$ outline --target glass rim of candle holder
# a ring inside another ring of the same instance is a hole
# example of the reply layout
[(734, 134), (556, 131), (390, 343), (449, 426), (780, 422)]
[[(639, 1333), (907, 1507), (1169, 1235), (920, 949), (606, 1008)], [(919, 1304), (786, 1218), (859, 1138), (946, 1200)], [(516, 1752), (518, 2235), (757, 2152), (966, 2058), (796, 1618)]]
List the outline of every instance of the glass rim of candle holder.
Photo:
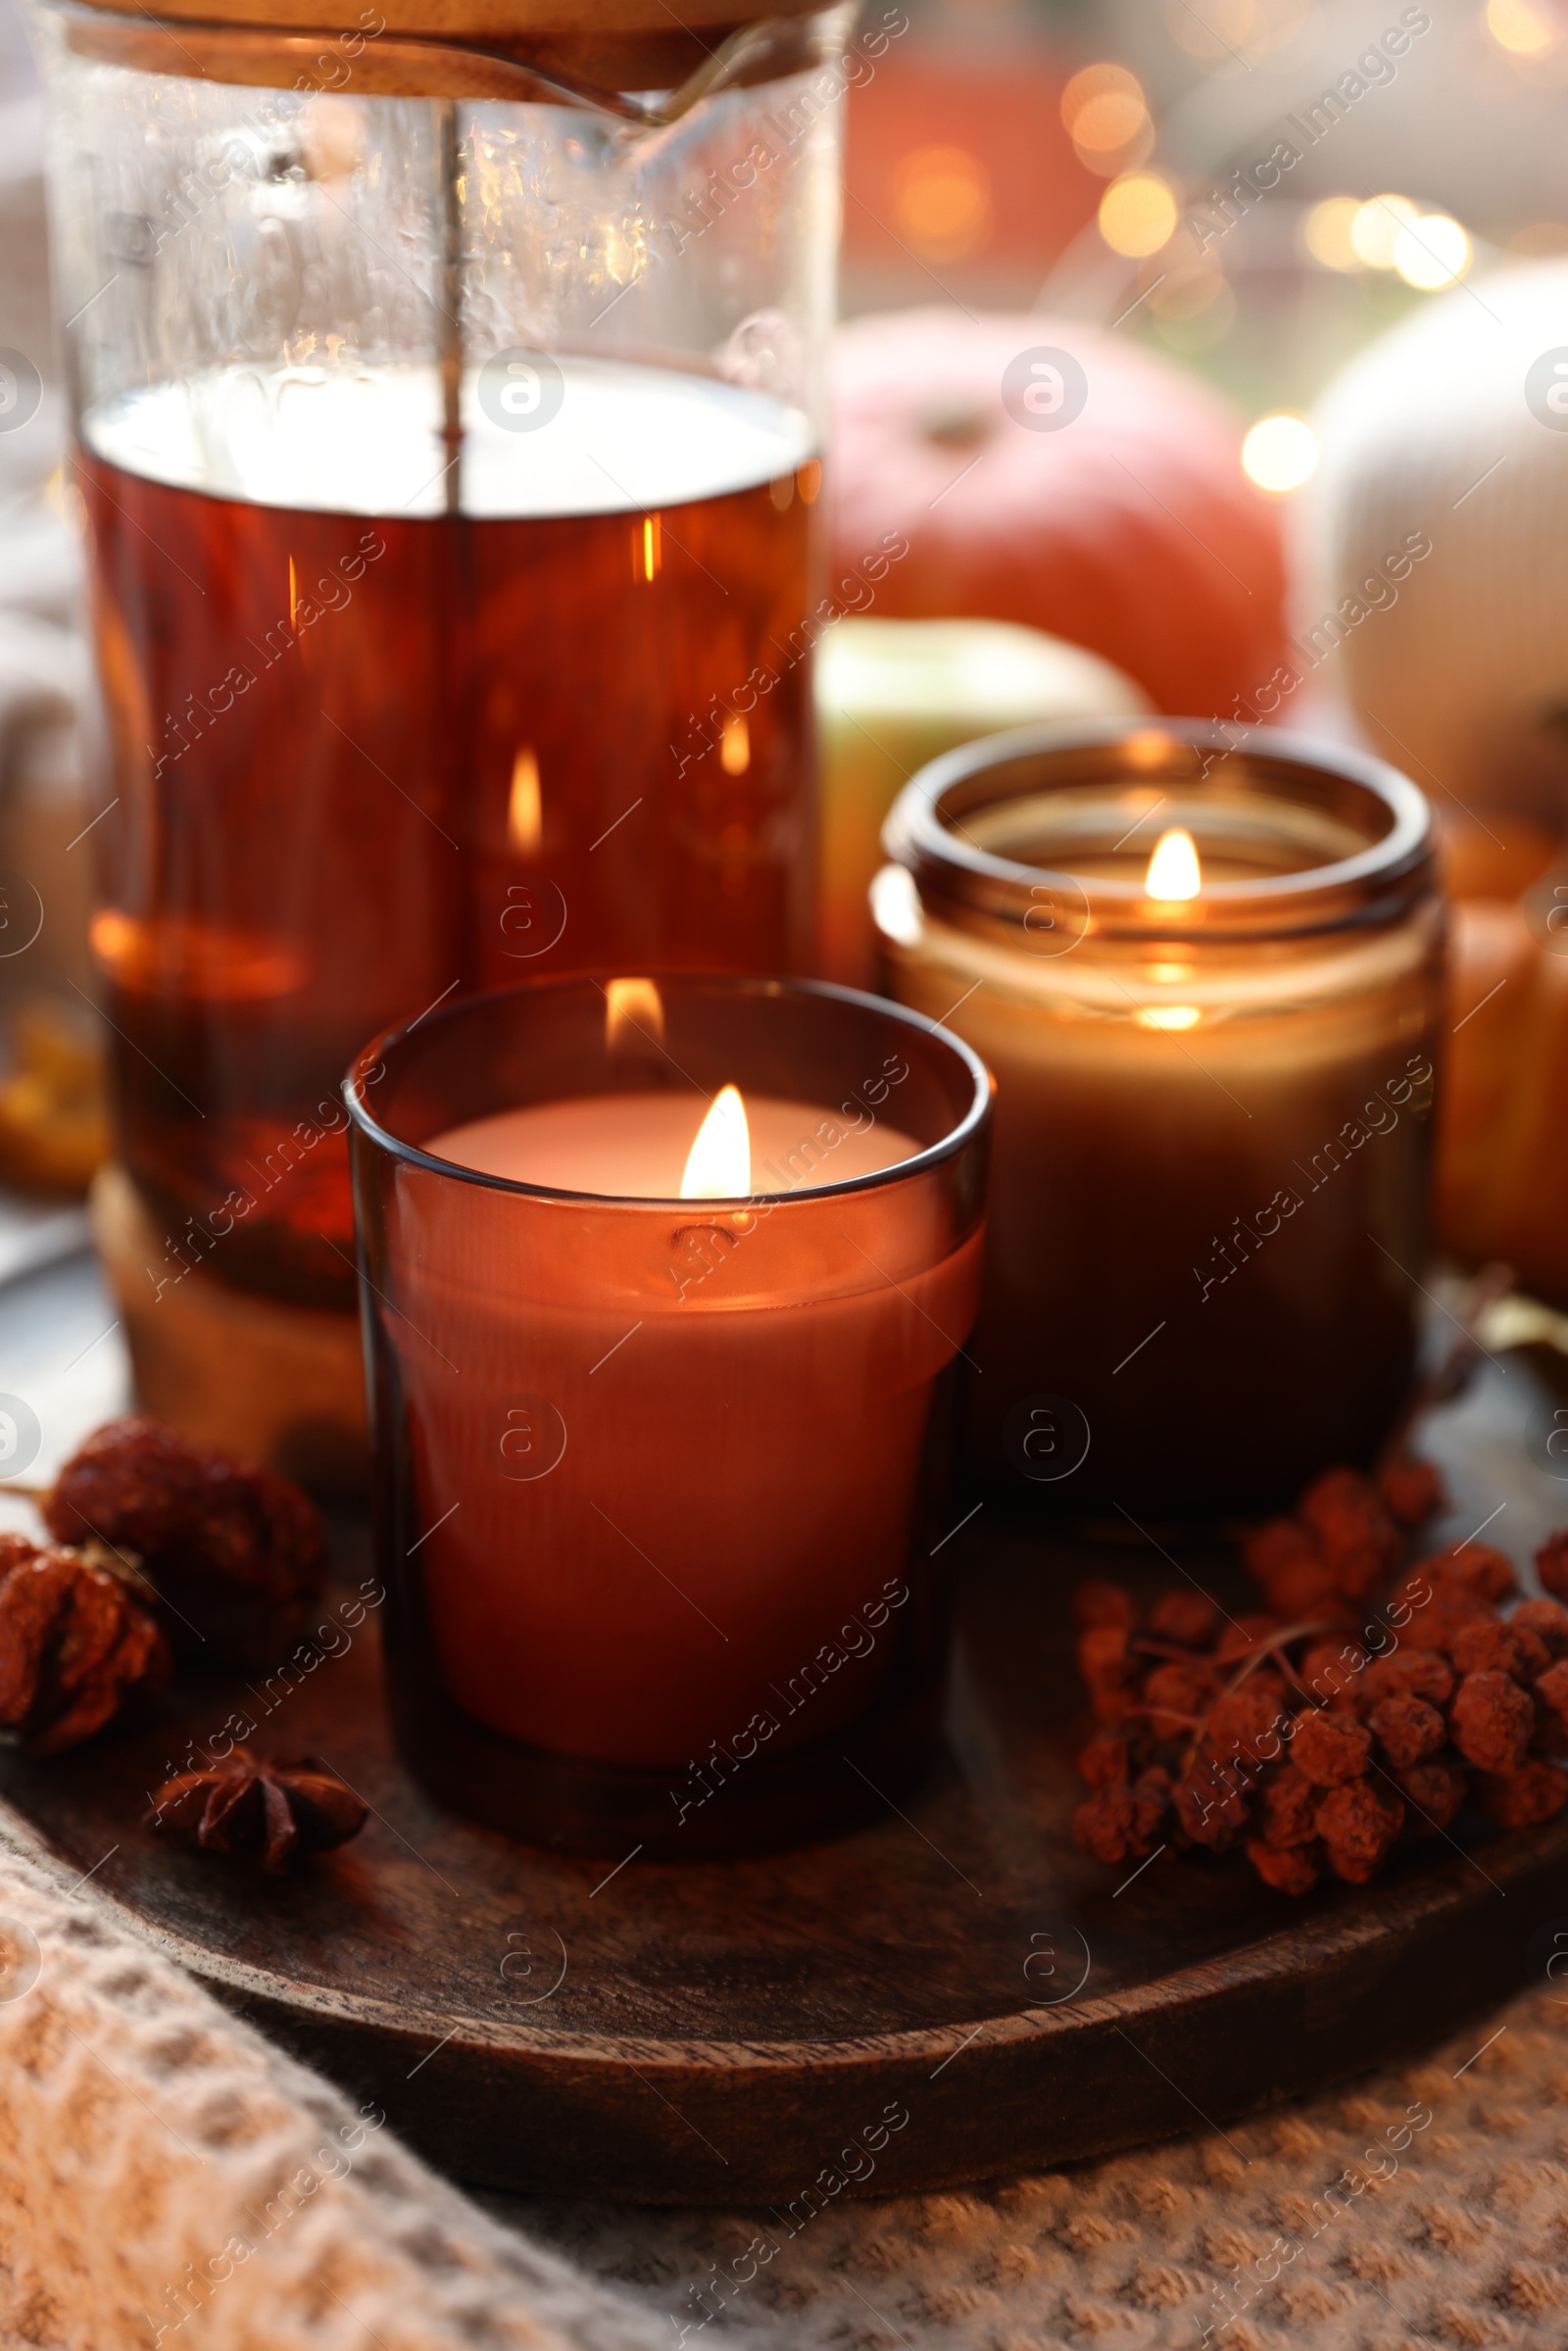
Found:
[[(370, 1112), (365, 1097), (388, 1058), (406, 1046), (416, 1030), (423, 1033), (420, 1051), (439, 1058), (441, 1037), (484, 1009), (492, 1019), (501, 1004), (580, 994), (602, 1029), (608, 1019), (612, 987), (625, 984), (625, 975), (544, 975), (512, 987), (461, 997), (436, 1011), (392, 1025), (362, 1047), (342, 1083), (349, 1116), (368, 1142), (394, 1157), (454, 1181), (567, 1206), (665, 1212), (670, 1208), (735, 1209), (759, 1202), (777, 1209), (823, 1197), (866, 1192), (923, 1175), (959, 1154), (973, 1143), (989, 1117), (994, 1086), (985, 1062), (959, 1036), (888, 999), (824, 981), (785, 976), (654, 970), (637, 976), (637, 985), (652, 983), (662, 999), (665, 990), (778, 1002), (785, 998), (849, 1006), (951, 1052), (965, 1069), (973, 1087), (966, 1106), (947, 1134), (921, 1151), (872, 1173), (785, 1189), (681, 1200), (677, 1195), (629, 1195), (564, 1189), (498, 1175), (440, 1156), (397, 1134)], [(607, 1089), (602, 1083), (540, 1096), (552, 1102)], [(444, 1108), (438, 1133), (465, 1122)], [(729, 1076), (753, 1093), (766, 1090), (731, 1071)], [(651, 1062), (645, 1057), (630, 1066), (645, 1079)]]
[[(1209, 720), (1161, 717), (1032, 726), (982, 738), (931, 760), (904, 786), (883, 827), (882, 846), (893, 872), (909, 876), (922, 907), (941, 915), (977, 919), (1053, 955), (1089, 940), (1251, 942), (1396, 921), (1430, 890), (1435, 864), (1429, 802), (1411, 780), (1372, 755), (1310, 736)], [(1139, 868), (1161, 832), (1177, 825), (1193, 832), (1201, 857), (1226, 845), (1237, 861), (1289, 846), (1297, 861), (1238, 878), (1205, 879), (1197, 898), (1173, 902), (1150, 898), (1144, 881), (1001, 853), (1030, 821), (1053, 856), (1073, 850), (1102, 860), (1122, 850), (1127, 831), (1140, 832)], [(882, 926), (898, 934), (900, 909), (872, 887)], [(1119, 810), (1104, 787), (1121, 786)]]
[[(993, 1087), (985, 1062), (952, 1031), (906, 1007), (827, 982), (661, 971), (621, 982), (550, 976), (466, 997), (380, 1035), (358, 1055), (343, 1088), (350, 1114), (388, 1705), (400, 1755), (452, 1807), (529, 1843), (580, 1853), (704, 1859), (835, 1837), (877, 1818), (924, 1770), (940, 1739), (957, 1545), (948, 1544), (956, 1365), (978, 1306)], [(762, 1169), (795, 1189), (719, 1198), (571, 1191), (489, 1171), (507, 1163), (570, 1175), (570, 1157), (520, 1158), (495, 1133), (576, 1131), (591, 1181), (653, 1180), (637, 1141), (677, 1121), (676, 1169), (727, 1085), (742, 1089)], [(829, 1179), (837, 1148), (860, 1167), (881, 1148), (904, 1153), (870, 1174)], [(424, 1147), (461, 1145), (477, 1167)]]

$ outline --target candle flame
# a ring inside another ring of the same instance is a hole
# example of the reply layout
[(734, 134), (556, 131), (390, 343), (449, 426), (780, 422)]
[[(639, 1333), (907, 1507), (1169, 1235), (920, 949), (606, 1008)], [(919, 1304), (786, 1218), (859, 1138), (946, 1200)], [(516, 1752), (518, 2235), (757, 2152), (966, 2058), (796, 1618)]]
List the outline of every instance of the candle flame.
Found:
[(1151, 857), (1145, 884), (1146, 894), (1150, 899), (1168, 904), (1187, 902), (1197, 897), (1201, 889), (1201, 873), (1197, 848), (1190, 834), (1182, 828), (1171, 828), (1161, 835)]
[(628, 1029), (661, 1045), (664, 1039), (663, 1007), (656, 982), (646, 977), (621, 977), (610, 980), (606, 988), (606, 1050), (613, 1053), (622, 1043)]
[(508, 818), (508, 844), (515, 854), (525, 857), (535, 857), (540, 849), (542, 834), (542, 809), (540, 778), (537, 758), (531, 747), (523, 747), (515, 754), (510, 792)]
[(686, 1163), (679, 1194), (682, 1200), (718, 1200), (751, 1196), (751, 1161), (749, 1130), (742, 1097), (735, 1085), (726, 1085), (718, 1093), (700, 1126)]
[(750, 765), (751, 751), (748, 719), (744, 714), (735, 713), (725, 722), (720, 739), (720, 760), (724, 772), (732, 777), (742, 775)]

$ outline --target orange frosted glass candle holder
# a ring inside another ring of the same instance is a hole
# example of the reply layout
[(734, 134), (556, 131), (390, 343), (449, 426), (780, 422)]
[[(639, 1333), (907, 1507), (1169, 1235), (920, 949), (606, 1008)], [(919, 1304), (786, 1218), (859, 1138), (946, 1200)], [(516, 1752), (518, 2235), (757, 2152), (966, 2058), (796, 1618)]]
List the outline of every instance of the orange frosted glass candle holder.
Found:
[[(458, 1808), (530, 1841), (590, 1853), (706, 1855), (833, 1835), (877, 1811), (923, 1768), (937, 1733), (946, 1643), (949, 1382), (977, 1307), (991, 1083), (969, 1048), (900, 1008), (819, 984), (696, 977), (548, 982), (452, 1004), (367, 1047), (348, 1078), (376, 1479), (377, 1540), (388, 1585), (387, 1672), (398, 1742), (423, 1781)], [(733, 1087), (749, 1123), (735, 1146)]]

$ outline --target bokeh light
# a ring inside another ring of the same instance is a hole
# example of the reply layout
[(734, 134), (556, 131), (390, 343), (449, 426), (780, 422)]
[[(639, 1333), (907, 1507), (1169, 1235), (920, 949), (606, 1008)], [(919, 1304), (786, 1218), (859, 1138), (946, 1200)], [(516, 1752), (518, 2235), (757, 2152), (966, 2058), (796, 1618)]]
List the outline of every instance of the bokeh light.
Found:
[(1108, 61), (1088, 66), (1073, 75), (1064, 87), (1060, 103), (1061, 118), (1081, 162), (1106, 175), (1121, 169), (1127, 161), (1142, 161), (1153, 142), (1153, 128), (1143, 87), (1136, 76), (1125, 68)]
[(1242, 447), (1242, 465), (1249, 478), (1257, 486), (1272, 493), (1287, 494), (1299, 488), (1309, 479), (1316, 466), (1318, 452), (1316, 437), (1307, 421), (1299, 416), (1281, 412), (1261, 417), (1248, 432)]
[(1395, 250), (1395, 269), (1407, 284), (1422, 290), (1438, 290), (1455, 283), (1467, 272), (1473, 255), (1470, 240), (1462, 226), (1448, 216), (1435, 214), (1423, 216), (1401, 233)]
[(1531, 59), (1544, 57), (1556, 47), (1561, 37), (1561, 27), (1546, 8), (1539, 5), (1539, 0), (1489, 0), (1484, 14), (1487, 29), (1498, 46), (1513, 55)]
[(1363, 266), (1353, 241), (1354, 224), (1361, 209), (1360, 201), (1353, 197), (1330, 197), (1313, 205), (1303, 218), (1301, 224), (1301, 241), (1308, 256), (1322, 267), (1341, 271), (1352, 271)]
[(1368, 200), (1358, 207), (1350, 231), (1351, 245), (1358, 260), (1369, 268), (1393, 269), (1398, 241), (1406, 227), (1413, 225), (1419, 217), (1418, 208), (1402, 195), (1385, 192)]
[(1098, 216), (1101, 233), (1112, 250), (1127, 258), (1142, 258), (1155, 252), (1169, 240), (1177, 225), (1178, 214), (1174, 194), (1164, 179), (1154, 172), (1134, 171), (1111, 183), (1102, 200)]
[(893, 183), (895, 217), (899, 231), (924, 259), (951, 262), (968, 257), (988, 241), (995, 220), (989, 177), (977, 157), (957, 146), (934, 145), (912, 150), (899, 165)]
[(1201, 9), (1194, 9), (1183, 0), (1166, 0), (1166, 25), (1173, 39), (1191, 55), (1207, 60), (1219, 59), (1247, 48), (1259, 27), (1263, 16), (1255, 0), (1206, 0)]

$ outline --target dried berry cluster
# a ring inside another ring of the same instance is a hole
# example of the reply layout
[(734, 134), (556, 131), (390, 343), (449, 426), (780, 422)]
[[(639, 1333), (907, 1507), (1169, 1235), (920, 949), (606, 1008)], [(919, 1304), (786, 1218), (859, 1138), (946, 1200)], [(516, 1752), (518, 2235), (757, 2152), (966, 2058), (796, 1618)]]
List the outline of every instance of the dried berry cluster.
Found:
[(1167, 1592), (1142, 1620), (1129, 1593), (1108, 1582), (1088, 1585), (1078, 1593), (1080, 1669), (1102, 1727), (1078, 1760), (1092, 1792), (1073, 1819), (1079, 1845), (1110, 1865), (1149, 1855), (1163, 1841), (1222, 1851), (1240, 1842), (1257, 1875), (1280, 1891), (1305, 1893), (1326, 1870), (1355, 1885), (1372, 1878), (1402, 1835), (1419, 1837), (1446, 1828), (1469, 1796), (1506, 1828), (1544, 1821), (1568, 1804), (1568, 1534), (1556, 1536), (1537, 1556), (1547, 1598), (1524, 1600), (1502, 1615), (1518, 1589), (1510, 1563), (1494, 1547), (1470, 1542), (1402, 1569), (1409, 1535), (1441, 1502), (1440, 1481), (1427, 1463), (1401, 1459), (1373, 1482), (1348, 1469), (1330, 1470), (1305, 1492), (1296, 1517), (1274, 1521), (1247, 1541), (1243, 1554), (1270, 1611), (1232, 1619), (1194, 1588)]
[(105, 1424), (71, 1457), (41, 1506), (49, 1530), (61, 1543), (98, 1543), (116, 1552), (129, 1552), (156, 1600), (174, 1647), (195, 1663), (250, 1668), (272, 1666), (298, 1637), (320, 1591), (325, 1553), (321, 1518), (304, 1493), (270, 1471), (245, 1466), (146, 1417), (129, 1415)]

